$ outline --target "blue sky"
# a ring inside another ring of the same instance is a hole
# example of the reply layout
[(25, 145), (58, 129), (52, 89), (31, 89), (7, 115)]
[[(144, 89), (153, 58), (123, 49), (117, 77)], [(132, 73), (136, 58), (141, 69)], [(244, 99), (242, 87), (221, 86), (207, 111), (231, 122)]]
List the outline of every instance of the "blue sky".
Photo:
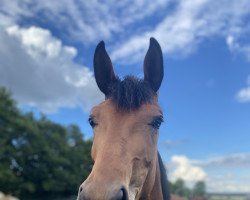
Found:
[(107, 1), (105, 4), (97, 1), (86, 2), (82, 0), (70, 1), (65, 0), (59, 1), (18, 1), (0, 0), (0, 84), (9, 88), (23, 110), (45, 113), (50, 119), (66, 125), (72, 123), (79, 125), (87, 138), (92, 136), (91, 129), (87, 123), (89, 108), (103, 100), (103, 96), (98, 90), (93, 75), (92, 61), (95, 47), (100, 40), (105, 40), (106, 48), (114, 64), (116, 73), (120, 76), (131, 74), (142, 77), (142, 63), (149, 44), (149, 38), (153, 36), (159, 41), (164, 54), (165, 76), (161, 87), (159, 100), (165, 115), (165, 121), (160, 130), (159, 149), (169, 171), (169, 176), (171, 180), (181, 177), (190, 185), (199, 179), (207, 182), (208, 190), (215, 192), (250, 192), (250, 57), (250, 12), (248, 0), (217, 1), (207, 0), (157, 0), (153, 2), (149, 1)]

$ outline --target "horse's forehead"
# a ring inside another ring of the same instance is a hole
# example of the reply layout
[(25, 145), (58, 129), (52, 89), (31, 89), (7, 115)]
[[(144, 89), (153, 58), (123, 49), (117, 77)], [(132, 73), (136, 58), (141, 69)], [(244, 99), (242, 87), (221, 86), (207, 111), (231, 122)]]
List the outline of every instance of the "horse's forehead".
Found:
[(118, 116), (141, 116), (147, 115), (151, 116), (158, 115), (162, 115), (162, 112), (157, 101), (153, 101), (151, 104), (147, 103), (142, 105), (137, 109), (133, 111), (120, 111), (117, 107), (112, 101), (111, 99), (107, 99), (98, 105), (93, 108), (91, 112), (93, 115), (97, 116), (103, 113), (107, 116), (109, 115)]

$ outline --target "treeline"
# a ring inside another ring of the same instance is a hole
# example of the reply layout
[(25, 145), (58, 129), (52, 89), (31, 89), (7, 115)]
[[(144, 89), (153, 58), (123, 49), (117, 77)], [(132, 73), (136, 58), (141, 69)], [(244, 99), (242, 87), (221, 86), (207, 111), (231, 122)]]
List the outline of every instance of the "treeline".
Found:
[(194, 184), (193, 188), (190, 188), (186, 186), (184, 180), (180, 179), (178, 179), (173, 183), (169, 183), (170, 185), (170, 189), (171, 193), (177, 195), (186, 199), (196, 199), (198, 196), (199, 198), (197, 199), (205, 199), (206, 195), (206, 185), (204, 181), (199, 181)]
[(20, 197), (20, 199), (45, 199), (50, 195), (59, 196), (76, 195), (80, 183), (86, 178), (90, 171), (92, 166), (90, 155), (90, 151), (92, 142), (88, 140), (83, 140), (83, 135), (78, 127), (74, 125), (66, 127), (48, 120), (45, 116), (38, 119), (35, 118), (32, 113), (24, 113), (19, 110), (15, 102), (11, 97), (10, 93), (5, 88), (0, 88), (0, 191)]
[[(41, 199), (53, 199), (67, 196), (76, 195), (79, 185), (89, 174), (92, 166), (92, 162), (90, 156), (90, 152), (92, 141), (83, 139), (83, 135), (78, 127), (74, 125), (66, 127), (49, 120), (44, 116), (38, 119), (34, 117), (32, 113), (24, 113), (18, 109), (16, 103), (12, 98), (9, 92), (0, 86), (0, 191), (19, 197), (21, 199), (30, 199), (34, 200)], [(170, 184), (170, 189), (171, 193), (189, 199), (194, 196), (204, 196), (206, 191), (205, 182), (197, 182), (192, 189), (187, 188), (184, 181), (180, 179), (175, 182)]]

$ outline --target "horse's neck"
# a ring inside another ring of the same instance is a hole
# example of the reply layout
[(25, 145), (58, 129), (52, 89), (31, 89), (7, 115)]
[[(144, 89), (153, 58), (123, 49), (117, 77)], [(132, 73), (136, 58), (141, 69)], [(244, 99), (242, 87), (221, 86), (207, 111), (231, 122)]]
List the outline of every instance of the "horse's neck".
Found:
[[(161, 179), (160, 168), (158, 158), (158, 156), (157, 156), (155, 165), (150, 171), (145, 182), (145, 184), (143, 188), (143, 192), (141, 197), (140, 200), (164, 200), (163, 197), (162, 192)], [(148, 192), (151, 191), (150, 193)]]
[(161, 180), (161, 173), (158, 159), (159, 159), (157, 155), (156, 169), (155, 176), (155, 180), (152, 191), (150, 195), (150, 199), (153, 200), (157, 199), (158, 200), (164, 200), (163, 197), (162, 189)]

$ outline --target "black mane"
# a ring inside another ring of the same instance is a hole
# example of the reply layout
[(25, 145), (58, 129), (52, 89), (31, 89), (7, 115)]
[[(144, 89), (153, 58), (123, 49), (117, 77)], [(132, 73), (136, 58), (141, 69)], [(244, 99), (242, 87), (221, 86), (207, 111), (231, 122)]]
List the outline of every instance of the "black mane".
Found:
[(123, 80), (117, 79), (117, 80), (112, 86), (110, 89), (110, 92), (107, 98), (111, 98), (113, 102), (117, 105), (118, 109), (124, 111), (130, 111), (138, 109), (140, 106), (146, 103), (151, 103), (153, 98), (156, 94), (148, 83), (141, 79), (139, 79), (133, 76), (126, 76)]
[(168, 182), (166, 170), (164, 166), (163, 162), (159, 153), (158, 151), (158, 160), (160, 169), (161, 179), (161, 183), (162, 191), (163, 199), (166, 200), (170, 200), (169, 182)]

